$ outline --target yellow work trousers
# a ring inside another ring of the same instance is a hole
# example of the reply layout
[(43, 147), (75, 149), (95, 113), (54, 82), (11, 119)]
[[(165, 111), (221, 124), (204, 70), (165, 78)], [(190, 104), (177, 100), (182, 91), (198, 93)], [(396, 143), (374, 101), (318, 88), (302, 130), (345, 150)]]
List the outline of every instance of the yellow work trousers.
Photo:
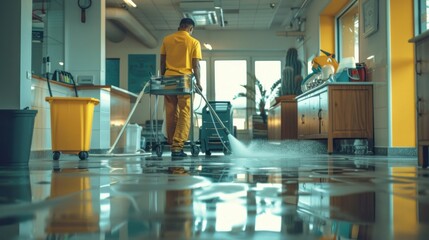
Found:
[(189, 135), (191, 115), (191, 95), (164, 95), (164, 102), (166, 114), (166, 120), (167, 143), (171, 145), (171, 151), (179, 151), (183, 149), (185, 143), (188, 139)]

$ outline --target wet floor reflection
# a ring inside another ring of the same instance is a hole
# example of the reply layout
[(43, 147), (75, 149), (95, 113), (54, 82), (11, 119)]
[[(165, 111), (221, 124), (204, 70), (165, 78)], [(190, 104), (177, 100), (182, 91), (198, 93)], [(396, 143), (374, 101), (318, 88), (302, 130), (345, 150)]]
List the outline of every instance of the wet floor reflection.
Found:
[(95, 211), (99, 205), (99, 199), (97, 194), (93, 194), (91, 190), (91, 181), (88, 169), (79, 166), (79, 168), (54, 168), (51, 177), (50, 199), (56, 199), (63, 202), (50, 208), (47, 220), (46, 232), (50, 237), (59, 235), (92, 232), (98, 232), (99, 228), (99, 212)]
[[(0, 207), (6, 206), (10, 206), (12, 208), (19, 208), (18, 206), (27, 204), (31, 203), (32, 195), (30, 179), (30, 170), (26, 167), (22, 167), (19, 171), (13, 172), (5, 172), (0, 170), (1, 174), (0, 175)], [(13, 211), (13, 209), (9, 209), (9, 211), (2, 211), (2, 214), (0, 214), (0, 229), (4, 229), (5, 226), (15, 225), (16, 230), (13, 226), (10, 230), (19, 232), (19, 228), (16, 227), (19, 223), (33, 219), (34, 215), (30, 212), (22, 211)]]
[(429, 175), (426, 170), (416, 168), (413, 161), (405, 160), (388, 161), (378, 157), (311, 156), (300, 158), (270, 158), (242, 159), (231, 157), (213, 156), (172, 161), (168, 158), (156, 159), (138, 157), (134, 158), (91, 159), (87, 161), (66, 160), (54, 162), (47, 160), (32, 161), (28, 168), (0, 168), (0, 230), (5, 238), (42, 239), (272, 239), (426, 239), (429, 232)]

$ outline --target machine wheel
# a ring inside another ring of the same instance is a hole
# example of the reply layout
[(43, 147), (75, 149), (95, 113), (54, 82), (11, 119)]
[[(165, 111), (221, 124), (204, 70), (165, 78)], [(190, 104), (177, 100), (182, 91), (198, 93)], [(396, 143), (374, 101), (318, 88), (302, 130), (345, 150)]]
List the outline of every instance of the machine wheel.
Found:
[(211, 151), (209, 150), (208, 149), (205, 153), (206, 156), (211, 156)]
[(59, 159), (61, 155), (62, 154), (58, 151), (54, 151), (53, 154), (53, 160), (59, 160)]
[(81, 153), (80, 151), (78, 155), (80, 159), (80, 160), (84, 160), (88, 158), (89, 155), (87, 151), (81, 151)]
[(158, 146), (157, 144), (155, 148), (156, 154), (159, 158), (160, 157), (162, 156), (163, 152), (163, 148), (162, 144), (158, 144)]
[(193, 157), (194, 157), (198, 156), (200, 152), (200, 148), (196, 145), (193, 145), (191, 148), (191, 153)]

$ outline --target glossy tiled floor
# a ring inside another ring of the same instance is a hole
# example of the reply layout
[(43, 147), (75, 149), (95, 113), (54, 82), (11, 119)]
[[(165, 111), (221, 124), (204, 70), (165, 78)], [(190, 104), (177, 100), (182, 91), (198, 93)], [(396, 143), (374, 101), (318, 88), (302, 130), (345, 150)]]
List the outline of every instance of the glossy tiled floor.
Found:
[(216, 153), (209, 157), (202, 155), (174, 161), (166, 154), (161, 158), (151, 156), (135, 157), (92, 157), (82, 162), (75, 156), (62, 156), (58, 162), (47, 159), (31, 159), (28, 167), (0, 168), (0, 229), (1, 239), (265, 239), (429, 239), (429, 171), (416, 167), (416, 158), (371, 156), (311, 154), (305, 151), (297, 151), (268, 143), (249, 147), (243, 156), (234, 153), (228, 156)]

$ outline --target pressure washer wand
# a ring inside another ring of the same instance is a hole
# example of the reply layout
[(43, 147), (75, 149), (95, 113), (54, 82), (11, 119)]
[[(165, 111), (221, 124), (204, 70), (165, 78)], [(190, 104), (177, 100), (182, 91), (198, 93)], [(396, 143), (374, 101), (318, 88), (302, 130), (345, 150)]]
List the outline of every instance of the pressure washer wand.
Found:
[(202, 98), (206, 103), (209, 108), (209, 109), (213, 116), (214, 115), (216, 119), (224, 130), (227, 135), (231, 135), (231, 134), (228, 129), (223, 123), (222, 121), (217, 114), (211, 105), (208, 101), (203, 95), (198, 87), (195, 87), (196, 91)]

